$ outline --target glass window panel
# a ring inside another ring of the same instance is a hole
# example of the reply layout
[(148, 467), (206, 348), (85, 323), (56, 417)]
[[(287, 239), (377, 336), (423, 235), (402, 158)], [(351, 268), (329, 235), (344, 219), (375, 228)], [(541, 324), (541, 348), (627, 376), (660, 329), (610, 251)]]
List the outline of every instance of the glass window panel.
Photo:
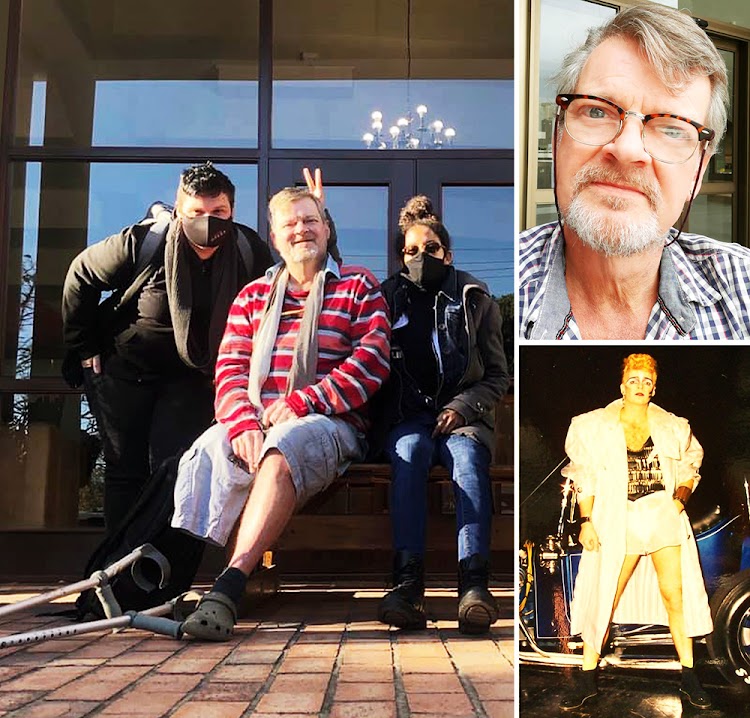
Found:
[[(274, 4), (274, 80), (273, 143), (275, 147), (320, 148), (377, 148), (381, 139), (364, 142), (364, 133), (373, 133), (371, 113), (376, 110), (382, 113), (382, 140), (388, 147), (394, 144), (388, 130), (401, 118), (412, 121), (400, 133), (398, 146), (404, 146), (407, 133), (421, 140), (420, 147), (432, 146), (433, 131), (421, 130), (417, 106), (426, 105), (423, 124), (427, 128), (437, 119), (443, 122), (443, 130), (437, 137), (442, 148), (513, 148), (513, 23), (513, 3), (509, 0), (476, 2), (464, 6), (459, 13), (449, 0), (387, 0), (376, 4), (352, 3), (347, 0), (325, 0), (313, 5), (302, 0), (278, 0)], [(451, 126), (456, 136), (451, 142), (444, 131)], [(411, 6), (411, 22), (406, 13)]]
[(715, 0), (680, 0), (679, 7), (687, 10), (691, 15), (703, 18), (709, 18), (722, 21), (743, 28), (750, 28), (750, 4), (742, 0), (723, 0), (719, 3)]
[(14, 476), (14, 481), (4, 483), (3, 499), (0, 503), (0, 527), (12, 528), (70, 527), (76, 525), (79, 515), (79, 499), (84, 508), (89, 505), (94, 512), (101, 502), (101, 467), (95, 467), (99, 446), (95, 428), (86, 418), (79, 394), (0, 394), (0, 476)]
[(381, 283), (387, 276), (388, 234), (388, 187), (326, 186), (326, 204), (335, 222), (340, 250), (344, 263), (348, 265), (359, 265), (369, 268)]
[(589, 28), (599, 25), (615, 15), (615, 9), (598, 5), (584, 0), (542, 0), (539, 42), (539, 113), (537, 129), (538, 153), (537, 189), (548, 189), (552, 187), (552, 136), (554, 131), (556, 86), (552, 79), (559, 70), (564, 56), (576, 46), (585, 40)]
[(487, 284), (495, 297), (514, 293), (514, 215), (512, 187), (464, 187), (443, 187), (443, 218), (451, 236), (455, 264), (457, 268), (468, 272)]
[(732, 229), (733, 209), (732, 202), (733, 198), (731, 193), (724, 194), (708, 194), (700, 195), (694, 199), (689, 216), (688, 232), (705, 235), (711, 238), (727, 242), (733, 242)]
[(726, 132), (718, 146), (716, 152), (710, 159), (704, 182), (723, 181), (732, 181), (734, 168), (735, 111), (734, 92), (735, 68), (735, 53), (727, 50), (718, 49), (726, 64), (729, 82), (729, 94), (730, 102)]
[(218, 11), (208, 12), (206, 4), (197, 0), (164, 0), (155, 4), (150, 0), (112, 1), (23, 0), (15, 137), (17, 146), (40, 145), (47, 147), (135, 146), (257, 147), (258, 85), (258, 0), (226, 0)]
[[(63, 352), (61, 334), (60, 303), (65, 274), (72, 259), (87, 246), (141, 219), (152, 202), (159, 200), (173, 201), (182, 164), (125, 164), (44, 162), (11, 165), (11, 185), (10, 242), (6, 325), (9, 329), (2, 364), (2, 375), (21, 378), (59, 376)], [(231, 177), (237, 189), (236, 214), (238, 221), (253, 227), (257, 216), (257, 167), (248, 165), (218, 166)]]
[(536, 224), (538, 225), (556, 221), (558, 220), (557, 211), (554, 204), (539, 204), (536, 208)]

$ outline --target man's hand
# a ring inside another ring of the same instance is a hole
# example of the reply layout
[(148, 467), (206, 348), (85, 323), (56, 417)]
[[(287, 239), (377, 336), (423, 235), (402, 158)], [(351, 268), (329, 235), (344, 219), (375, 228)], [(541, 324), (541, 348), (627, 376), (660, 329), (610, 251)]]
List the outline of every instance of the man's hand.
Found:
[(322, 179), (322, 173), (320, 168), (315, 168), (314, 173), (314, 179), (308, 167), (304, 167), (303, 170), (303, 176), (306, 182), (308, 189), (319, 202), (321, 206), (321, 209), (325, 209), (325, 197)]
[(677, 499), (673, 499), (673, 502), (676, 508), (677, 508), (678, 514), (683, 512), (685, 509), (685, 507), (682, 502)]
[(262, 417), (262, 424), (266, 427), (270, 427), (294, 419), (298, 418), (297, 416), (287, 404), (283, 398), (279, 398), (266, 408)]
[(255, 430), (243, 432), (231, 441), (232, 449), (235, 455), (245, 461), (251, 473), (257, 473), (258, 462), (264, 439), (263, 431)]
[(91, 368), (96, 375), (101, 374), (101, 358), (98, 354), (81, 361), (81, 366), (85, 368)]
[(435, 428), (432, 434), (432, 438), (434, 438), (441, 434), (449, 434), (455, 429), (465, 425), (466, 421), (462, 415), (456, 411), (451, 409), (444, 409), (438, 416)]
[(600, 546), (598, 535), (590, 520), (582, 524), (579, 533), (579, 541), (583, 548), (590, 551), (598, 551)]

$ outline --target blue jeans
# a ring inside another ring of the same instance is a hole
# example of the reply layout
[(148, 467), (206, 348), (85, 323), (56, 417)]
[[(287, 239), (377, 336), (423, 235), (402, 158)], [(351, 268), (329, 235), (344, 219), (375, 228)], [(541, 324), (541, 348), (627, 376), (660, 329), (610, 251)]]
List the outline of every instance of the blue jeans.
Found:
[(458, 559), (464, 559), (476, 553), (489, 558), (492, 505), (489, 471), (491, 455), (487, 447), (471, 438), (454, 434), (430, 438), (436, 422), (432, 415), (400, 422), (389, 434), (385, 445), (392, 467), (391, 500), (391, 515), (394, 549), (424, 555), (427, 511), (427, 481), (430, 468), (439, 463), (449, 471), (453, 484), (456, 510)]

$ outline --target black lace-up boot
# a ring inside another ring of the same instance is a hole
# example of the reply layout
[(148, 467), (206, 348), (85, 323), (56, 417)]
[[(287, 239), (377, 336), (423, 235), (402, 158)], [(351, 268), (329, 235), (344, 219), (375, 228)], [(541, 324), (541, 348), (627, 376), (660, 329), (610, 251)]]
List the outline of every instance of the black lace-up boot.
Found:
[(682, 665), (682, 672), (680, 692), (684, 698), (694, 707), (702, 710), (710, 708), (712, 704), (711, 698), (701, 685), (693, 669)]
[(494, 598), (488, 589), (489, 575), (488, 560), (479, 554), (474, 554), (459, 561), (459, 597), (458, 614), (459, 630), (466, 634), (481, 634), (487, 632), (489, 628), (498, 618), (498, 608)]
[(383, 623), (405, 629), (425, 629), (426, 621), (424, 606), (424, 565), (422, 556), (404, 551), (400, 551), (394, 556), (393, 579), (393, 589), (388, 592), (381, 602), (378, 611), (378, 619)]
[(596, 682), (596, 669), (583, 671), (577, 668), (572, 675), (572, 685), (566, 690), (561, 699), (559, 706), (562, 711), (567, 711), (576, 709), (581, 707), (585, 701), (597, 695), (598, 692)]

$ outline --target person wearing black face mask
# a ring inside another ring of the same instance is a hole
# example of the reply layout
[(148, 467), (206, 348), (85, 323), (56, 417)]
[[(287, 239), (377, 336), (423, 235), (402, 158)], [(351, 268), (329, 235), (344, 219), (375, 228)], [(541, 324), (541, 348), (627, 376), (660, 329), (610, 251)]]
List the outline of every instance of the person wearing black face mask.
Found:
[[(262, 275), (272, 262), (271, 252), (255, 231), (234, 221), (235, 188), (230, 179), (209, 162), (186, 169), (181, 175), (173, 216), (166, 218), (160, 242), (144, 271), (148, 277), (140, 285), (136, 279), (139, 255), (144, 249), (150, 224), (140, 222), (86, 249), (72, 262), (64, 284), (62, 309), (64, 340), (75, 365), (81, 364), (85, 394), (95, 417), (103, 445), (105, 464), (104, 517), (108, 531), (115, 530), (135, 501), (141, 487), (152, 471), (165, 459), (184, 449), (211, 424), (214, 414), (214, 367), (229, 308), (240, 288)], [(102, 291), (117, 290), (126, 294), (131, 287), (138, 288), (110, 321), (102, 322), (99, 306)], [(307, 184), (322, 197), (323, 189), (319, 170), (314, 177), (305, 169)]]
[(502, 344), (500, 311), (485, 285), (469, 274), (453, 268), (450, 236), (426, 196), (413, 197), (401, 211), (396, 247), (405, 260), (402, 270), (385, 281), (381, 289), (392, 313), (391, 376), (374, 405), (384, 415), (379, 426), (388, 428), (384, 446), (392, 464), (391, 511), (394, 549), (393, 588), (383, 599), (378, 610), (379, 621), (402, 628), (425, 628), (426, 620), (424, 605), (424, 562), (427, 503), (426, 485), (430, 466), (441, 464), (450, 470), (454, 488), (458, 534), (459, 629), (465, 633), (485, 633), (498, 617), (496, 602), (488, 589), (491, 509), (489, 469), (494, 438), (494, 407), (510, 382)]

